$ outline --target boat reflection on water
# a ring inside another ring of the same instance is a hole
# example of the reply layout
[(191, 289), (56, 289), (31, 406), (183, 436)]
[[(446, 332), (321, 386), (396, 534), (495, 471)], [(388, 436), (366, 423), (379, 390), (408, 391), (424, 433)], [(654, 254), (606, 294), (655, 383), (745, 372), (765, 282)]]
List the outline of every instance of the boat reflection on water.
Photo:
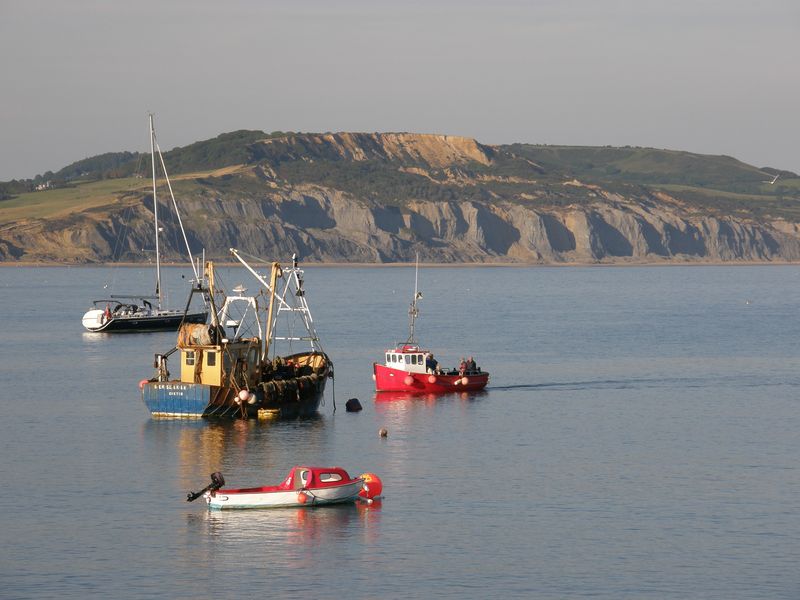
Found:
[(331, 505), (312, 508), (283, 508), (239, 511), (195, 510), (186, 515), (188, 549), (214, 561), (215, 569), (268, 568), (273, 572), (293, 572), (299, 569), (312, 568), (319, 557), (308, 549), (323, 548), (332, 542), (349, 541), (360, 541), (367, 552), (379, 540), (381, 500), (369, 505), (362, 503)]
[(393, 403), (391, 402), (406, 403), (416, 402), (423, 403), (434, 403), (438, 398), (442, 398), (441, 395), (430, 393), (389, 392), (375, 392), (374, 399), (376, 403)]
[(358, 522), (373, 524), (379, 520), (383, 501), (377, 500), (371, 505), (361, 502), (325, 505), (315, 507), (259, 509), (236, 511), (205, 510), (195, 514), (208, 524), (208, 535), (216, 536), (235, 537), (239, 539), (257, 538), (263, 541), (263, 536), (285, 538), (275, 541), (297, 544), (314, 544), (324, 537), (351, 537), (353, 533), (352, 527)]
[(195, 488), (199, 480), (205, 480), (210, 472), (231, 471), (230, 465), (247, 465), (247, 470), (237, 473), (237, 479), (245, 480), (249, 479), (268, 480), (270, 471), (279, 478), (295, 463), (298, 450), (307, 447), (324, 447), (327, 443), (326, 436), (331, 434), (324, 426), (324, 416), (317, 414), (290, 421), (263, 421), (249, 420), (209, 421), (202, 419), (160, 420), (150, 419), (143, 424), (142, 435), (150, 449), (160, 457), (175, 457), (168, 460), (174, 464), (176, 485), (182, 490)]
[(445, 394), (437, 393), (386, 392), (375, 392), (374, 397), (375, 402), (379, 404), (400, 403), (412, 403), (435, 404), (438, 402), (447, 402), (448, 400), (477, 401), (488, 394), (485, 390)]

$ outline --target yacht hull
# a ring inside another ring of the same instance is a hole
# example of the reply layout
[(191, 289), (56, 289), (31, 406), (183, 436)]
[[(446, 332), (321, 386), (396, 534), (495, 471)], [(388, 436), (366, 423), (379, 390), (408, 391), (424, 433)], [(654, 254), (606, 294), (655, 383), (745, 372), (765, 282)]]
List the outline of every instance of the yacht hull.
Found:
[(181, 311), (175, 311), (168, 314), (151, 315), (113, 316), (109, 319), (95, 318), (89, 313), (98, 312), (102, 315), (102, 311), (89, 311), (83, 320), (84, 327), (90, 332), (119, 333), (127, 333), (161, 331), (177, 331), (182, 323), (206, 323), (208, 312), (191, 313), (185, 314)]

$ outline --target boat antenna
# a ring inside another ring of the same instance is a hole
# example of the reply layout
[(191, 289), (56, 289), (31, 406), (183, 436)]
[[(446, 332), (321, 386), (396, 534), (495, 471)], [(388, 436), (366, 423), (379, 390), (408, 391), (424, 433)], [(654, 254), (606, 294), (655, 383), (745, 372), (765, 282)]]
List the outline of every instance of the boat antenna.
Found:
[(422, 299), (422, 292), (418, 290), (418, 264), (419, 260), (418, 253), (416, 253), (415, 264), (415, 278), (414, 295), (409, 309), (410, 325), (410, 330), (409, 337), (406, 342), (406, 344), (415, 344), (415, 319), (419, 316), (419, 311), (417, 307), (417, 300)]
[(149, 113), (150, 138), (153, 187), (153, 201), (155, 236), (156, 272), (156, 294), (158, 298), (158, 310), (162, 308), (161, 276), (160, 269), (159, 231), (158, 222), (156, 173), (155, 150), (154, 115)]

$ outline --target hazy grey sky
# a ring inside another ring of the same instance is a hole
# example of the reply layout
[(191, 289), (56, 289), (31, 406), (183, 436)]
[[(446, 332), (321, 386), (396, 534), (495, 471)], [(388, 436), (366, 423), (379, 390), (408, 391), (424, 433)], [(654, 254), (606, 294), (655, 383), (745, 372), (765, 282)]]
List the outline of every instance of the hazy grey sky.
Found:
[(731, 155), (752, 164), (800, 171), (800, 0), (497, 0), (493, 1), (267, 0), (0, 0), (0, 180), (29, 177), (105, 151), (147, 150), (146, 112), (155, 111), (162, 150), (237, 129), (312, 131), (412, 131), (471, 136), (485, 143), (521, 142), (582, 145), (634, 145)]

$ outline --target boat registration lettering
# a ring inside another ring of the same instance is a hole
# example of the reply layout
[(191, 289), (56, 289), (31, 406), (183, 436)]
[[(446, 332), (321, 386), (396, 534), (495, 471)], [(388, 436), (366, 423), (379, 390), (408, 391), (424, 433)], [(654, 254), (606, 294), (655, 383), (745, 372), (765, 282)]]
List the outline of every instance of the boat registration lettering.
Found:
[(184, 395), (180, 393), (189, 389), (188, 385), (162, 384), (157, 384), (155, 389), (167, 391), (168, 395)]

